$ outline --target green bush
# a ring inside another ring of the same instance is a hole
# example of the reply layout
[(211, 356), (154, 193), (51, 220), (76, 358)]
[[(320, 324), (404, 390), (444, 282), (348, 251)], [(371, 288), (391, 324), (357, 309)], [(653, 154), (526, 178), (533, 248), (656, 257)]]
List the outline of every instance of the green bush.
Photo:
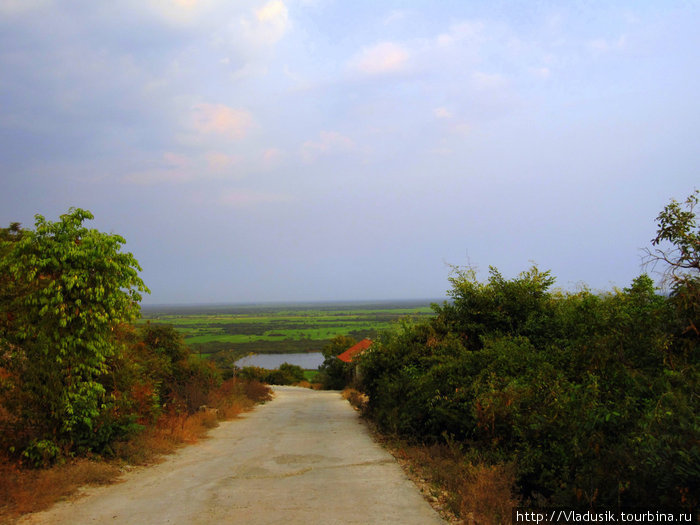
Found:
[(51, 449), (43, 446), (50, 442), (67, 452), (82, 446), (92, 450), (102, 446), (97, 427), (110, 400), (101, 381), (108, 369), (108, 361), (119, 349), (114, 333), (121, 324), (135, 320), (139, 313), (138, 302), (147, 289), (138, 275), (140, 268), (131, 253), (120, 251), (125, 240), (119, 236), (86, 228), (82, 222), (94, 218), (89, 211), (73, 208), (54, 223), (36, 214), (35, 230), (22, 230), (16, 225), (0, 230), (0, 365), (14, 380), (13, 390), (4, 395), (2, 402), (15, 419), (24, 443), (16, 443), (33, 456)]
[(384, 334), (360, 359), (364, 390), (369, 396), (367, 412), (383, 429), (426, 442), (456, 439), (495, 463), (512, 461), (517, 467), (517, 481), (524, 496), (547, 504), (586, 507), (649, 504), (689, 507), (698, 503), (700, 473), (699, 374), (695, 353), (688, 353), (688, 335), (683, 332), (675, 297), (667, 298), (655, 293), (653, 282), (646, 275), (635, 279), (629, 288), (601, 295), (585, 290), (571, 294), (548, 292), (554, 279), (534, 268), (507, 282), (494, 268), (487, 283), (476, 282), (473, 271), (458, 272), (452, 279), (452, 303), (434, 307), (438, 316), (422, 324), (405, 323)]
[(246, 380), (252, 380), (264, 383), (278, 385), (289, 385), (297, 383), (304, 380), (304, 371), (300, 366), (283, 363), (278, 369), (270, 370), (258, 367), (243, 367), (238, 373), (239, 377)]

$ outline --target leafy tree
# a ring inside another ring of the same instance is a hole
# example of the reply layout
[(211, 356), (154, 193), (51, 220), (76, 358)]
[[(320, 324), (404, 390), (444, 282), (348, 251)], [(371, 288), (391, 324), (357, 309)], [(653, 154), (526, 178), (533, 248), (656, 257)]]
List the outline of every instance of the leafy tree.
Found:
[(279, 369), (283, 374), (289, 378), (289, 383), (295, 383), (300, 382), (304, 380), (304, 371), (302, 367), (297, 365), (293, 365), (285, 362), (280, 365)]
[(336, 357), (356, 344), (357, 342), (352, 336), (339, 335), (332, 338), (330, 342), (323, 347), (321, 351), (324, 358)]
[(648, 262), (654, 264), (661, 262), (666, 264), (666, 274), (674, 280), (684, 279), (690, 273), (697, 275), (700, 270), (700, 229), (695, 212), (698, 201), (700, 190), (697, 190), (685, 200), (685, 209), (679, 202), (672, 200), (657, 217), (658, 228), (656, 236), (650, 241), (655, 248), (651, 250), (647, 249)]
[(680, 332), (677, 342), (686, 355), (692, 355), (700, 340), (700, 228), (695, 211), (700, 194), (699, 189), (688, 197), (683, 205), (672, 199), (657, 217), (657, 236), (651, 240), (654, 250), (647, 249), (647, 263), (656, 266), (659, 262), (664, 265), (664, 277), (671, 287), (671, 300), (676, 309)]
[(287, 363), (282, 363), (278, 369), (267, 369), (251, 366), (240, 369), (237, 377), (250, 381), (254, 380), (263, 383), (278, 385), (289, 385), (300, 382), (304, 380), (304, 371), (300, 366)]
[(328, 344), (323, 347), (322, 352), (325, 360), (319, 368), (320, 374), (319, 378), (323, 384), (324, 388), (333, 389), (341, 389), (345, 387), (351, 378), (352, 372), (351, 367), (336, 357), (354, 345), (358, 342), (352, 337), (343, 335), (338, 335), (331, 340)]
[(304, 380), (304, 370), (299, 366), (290, 364), (285, 362), (280, 365), (278, 369), (272, 370), (268, 370), (263, 377), (262, 382), (270, 384), (283, 385), (290, 385)]
[(10, 277), (0, 280), (0, 353), (4, 355), (7, 368), (16, 380), (17, 395), (11, 400), (11, 408), (26, 428), (33, 428), (33, 439), (27, 450), (50, 450), (55, 455), (57, 444), (66, 451), (76, 446), (92, 448), (101, 411), (106, 407), (105, 388), (98, 380), (106, 372), (108, 358), (115, 352), (114, 333), (120, 324), (135, 320), (139, 313), (140, 292), (149, 292), (137, 273), (141, 269), (131, 253), (120, 251), (125, 240), (120, 236), (86, 228), (82, 223), (94, 217), (89, 211), (71, 208), (58, 222), (51, 222), (36, 214), (35, 230), (19, 230), (14, 224), (0, 235), (0, 275)]

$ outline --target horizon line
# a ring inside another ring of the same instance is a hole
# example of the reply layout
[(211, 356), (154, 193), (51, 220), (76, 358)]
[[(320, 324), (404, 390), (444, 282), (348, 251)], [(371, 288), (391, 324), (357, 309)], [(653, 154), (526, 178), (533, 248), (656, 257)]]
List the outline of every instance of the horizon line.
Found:
[(426, 302), (446, 301), (448, 297), (441, 298), (435, 297), (414, 297), (416, 298), (370, 299), (338, 299), (326, 300), (322, 299), (304, 300), (280, 300), (258, 301), (236, 301), (198, 302), (140, 303), (141, 308), (166, 307), (190, 307), (194, 306), (201, 307), (240, 306), (267, 306), (290, 305), (319, 304), (379, 304), (396, 303), (419, 302)]

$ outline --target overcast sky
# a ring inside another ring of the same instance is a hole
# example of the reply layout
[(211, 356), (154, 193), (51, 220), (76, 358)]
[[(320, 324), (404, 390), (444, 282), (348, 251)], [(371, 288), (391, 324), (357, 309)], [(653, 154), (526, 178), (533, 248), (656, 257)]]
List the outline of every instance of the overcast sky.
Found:
[(234, 302), (440, 298), (448, 288), (449, 265), (475, 265), (485, 277), (490, 264), (510, 278), (534, 263), (553, 272), (560, 288), (574, 289), (581, 281), (598, 290), (627, 286), (641, 271), (641, 250), (655, 234), (655, 217), (671, 197), (682, 200), (700, 183), (700, 3), (696, 1), (616, 1), (150, 0), (0, 0), (0, 226), (16, 221), (33, 228), (35, 213), (54, 221), (71, 207), (87, 208), (97, 217), (89, 226), (124, 236), (152, 293), (144, 303)]

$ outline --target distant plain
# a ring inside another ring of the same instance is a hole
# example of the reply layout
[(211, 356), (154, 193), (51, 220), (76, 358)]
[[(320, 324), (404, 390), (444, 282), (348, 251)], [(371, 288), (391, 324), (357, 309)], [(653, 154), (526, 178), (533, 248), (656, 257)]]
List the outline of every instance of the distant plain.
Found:
[(415, 319), (433, 315), (430, 304), (439, 300), (425, 300), (358, 302), (223, 305), (174, 305), (143, 306), (141, 323), (172, 324), (183, 336), (186, 344), (196, 353), (204, 357), (236, 359), (252, 353), (267, 354), (310, 352), (318, 352), (336, 335), (347, 335), (359, 340), (366, 337), (373, 338), (399, 320), (407, 317)]

